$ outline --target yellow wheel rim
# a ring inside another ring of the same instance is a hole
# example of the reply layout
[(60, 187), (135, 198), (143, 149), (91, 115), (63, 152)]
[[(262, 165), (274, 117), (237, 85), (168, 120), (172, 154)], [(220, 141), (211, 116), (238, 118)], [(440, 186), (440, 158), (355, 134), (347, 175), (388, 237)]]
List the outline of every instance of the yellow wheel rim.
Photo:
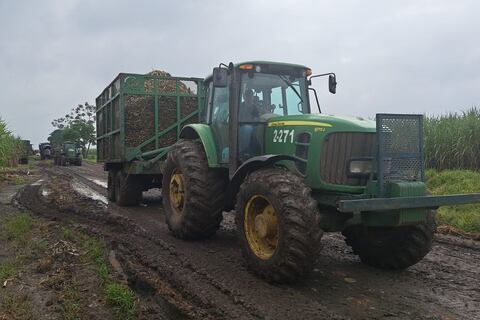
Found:
[(185, 199), (185, 186), (183, 173), (178, 169), (174, 169), (171, 177), (170, 184), (170, 201), (172, 209), (175, 213), (179, 214), (183, 211)]
[(278, 246), (279, 227), (276, 212), (274, 208), (267, 198), (259, 195), (253, 195), (248, 201), (244, 210), (244, 227), (246, 238), (250, 248), (255, 255), (261, 259), (266, 260), (270, 258), (275, 252)]

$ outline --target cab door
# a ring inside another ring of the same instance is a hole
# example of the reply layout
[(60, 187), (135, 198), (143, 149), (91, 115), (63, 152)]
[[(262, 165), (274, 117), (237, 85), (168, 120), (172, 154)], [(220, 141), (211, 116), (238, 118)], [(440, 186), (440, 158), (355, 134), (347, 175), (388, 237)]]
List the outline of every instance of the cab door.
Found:
[(213, 87), (211, 82), (209, 86), (210, 92), (209, 99), (210, 117), (211, 121), (210, 122), (215, 140), (216, 149), (219, 163), (222, 164), (228, 165), (229, 161), (229, 87)]

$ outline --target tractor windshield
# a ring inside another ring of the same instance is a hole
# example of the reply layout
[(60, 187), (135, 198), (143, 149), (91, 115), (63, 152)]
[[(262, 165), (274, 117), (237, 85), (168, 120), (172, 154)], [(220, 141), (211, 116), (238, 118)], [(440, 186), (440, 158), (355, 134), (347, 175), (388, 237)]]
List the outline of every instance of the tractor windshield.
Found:
[(242, 74), (241, 83), (241, 93), (239, 111), (239, 122), (256, 122), (261, 116), (266, 114), (277, 115), (294, 115), (310, 113), (308, 102), (306, 87), (306, 82), (304, 77), (297, 77), (285, 74), (273, 74), (248, 72)]

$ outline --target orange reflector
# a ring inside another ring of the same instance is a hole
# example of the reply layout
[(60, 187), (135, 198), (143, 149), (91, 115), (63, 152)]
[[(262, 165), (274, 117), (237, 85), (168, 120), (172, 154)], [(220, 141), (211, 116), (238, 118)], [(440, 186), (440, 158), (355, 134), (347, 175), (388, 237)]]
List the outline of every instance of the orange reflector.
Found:
[(252, 64), (243, 64), (245, 65), (241, 65), (240, 64), (239, 69), (246, 70), (250, 70), (254, 69), (254, 65)]
[(310, 68), (306, 68), (306, 76), (308, 76), (312, 75), (312, 70)]

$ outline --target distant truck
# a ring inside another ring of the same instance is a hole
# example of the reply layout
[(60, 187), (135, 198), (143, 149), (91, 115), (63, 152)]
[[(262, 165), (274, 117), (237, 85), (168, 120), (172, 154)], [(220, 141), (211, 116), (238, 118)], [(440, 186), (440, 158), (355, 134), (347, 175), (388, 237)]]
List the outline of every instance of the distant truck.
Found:
[(41, 143), (39, 144), (39, 148), (40, 156), (41, 160), (46, 160), (51, 159), (52, 155), (52, 148), (50, 143)]
[(78, 143), (74, 142), (66, 141), (59, 145), (54, 147), (53, 157), (54, 161), (54, 164), (62, 166), (71, 165), (82, 166), (82, 148)]
[(21, 140), (21, 152), (19, 160), (20, 165), (21, 164), (28, 164), (29, 158), (29, 156), (33, 154), (33, 150), (30, 140)]

